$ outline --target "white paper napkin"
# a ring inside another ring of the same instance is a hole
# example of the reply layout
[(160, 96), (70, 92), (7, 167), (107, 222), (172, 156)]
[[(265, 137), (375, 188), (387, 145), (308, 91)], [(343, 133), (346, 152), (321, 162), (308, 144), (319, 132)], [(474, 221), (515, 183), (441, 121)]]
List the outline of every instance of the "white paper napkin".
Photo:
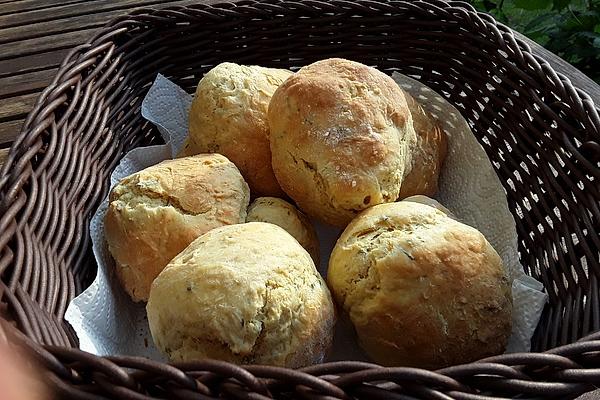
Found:
[[(458, 111), (439, 95), (419, 82), (394, 72), (393, 79), (422, 103), (424, 108), (439, 119), (448, 136), (448, 154), (440, 179), (440, 189), (436, 198), (462, 221), (480, 230), (499, 253), (513, 281), (513, 329), (507, 352), (529, 351), (531, 338), (547, 298), (541, 283), (526, 275), (518, 261), (515, 223), (509, 210), (502, 186), (488, 158)], [(148, 327), (144, 305), (132, 303), (113, 275), (114, 265), (105, 243), (103, 221), (107, 206), (106, 198), (91, 220), (91, 235), (94, 253), (98, 266), (98, 274), (92, 285), (72, 301), (67, 310), (66, 318), (72, 325), (80, 339), (82, 349), (100, 355), (137, 355), (165, 361), (154, 346)], [(111, 176), (112, 186), (124, 177), (175, 155), (187, 135), (188, 113), (192, 96), (159, 74), (142, 103), (142, 115), (157, 126), (167, 144), (134, 149), (125, 156)], [(351, 324), (343, 319), (337, 326), (331, 360), (351, 359), (367, 360), (356, 344)], [(322, 274), (326, 273), (329, 255), (341, 230), (316, 223), (321, 245), (321, 264), (318, 268)]]

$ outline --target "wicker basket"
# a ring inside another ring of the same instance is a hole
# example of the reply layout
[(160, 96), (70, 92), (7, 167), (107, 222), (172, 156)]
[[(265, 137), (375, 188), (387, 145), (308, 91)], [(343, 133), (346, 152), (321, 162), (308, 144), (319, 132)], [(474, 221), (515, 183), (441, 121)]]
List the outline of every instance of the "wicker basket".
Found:
[[(144, 398), (201, 399), (218, 397), (254, 399), (275, 398), (489, 399), (502, 397), (571, 398), (594, 387), (600, 380), (600, 334), (577, 340), (600, 328), (600, 204), (600, 117), (591, 99), (537, 56), (509, 30), (463, 2), (426, 1), (298, 1), (245, 1), (234, 4), (170, 8), (159, 11), (145, 10), (114, 20), (87, 43), (74, 49), (65, 59), (51, 85), (42, 93), (14, 144), (0, 175), (0, 307), (8, 337), (25, 345), (39, 361), (58, 397), (140, 399)], [(77, 349), (77, 339), (63, 317), (68, 302), (90, 283), (96, 271), (88, 230), (91, 214), (109, 190), (109, 175), (123, 154), (134, 147), (159, 142), (159, 134), (140, 114), (141, 100), (158, 71), (191, 92), (204, 72), (222, 60), (279, 67), (296, 67), (330, 56), (344, 57), (375, 66), (388, 73), (396, 70), (419, 79), (443, 95), (463, 113), (498, 172), (518, 227), (520, 258), (528, 273), (543, 283), (550, 297), (533, 341), (534, 353), (504, 355), (435, 372), (409, 368), (383, 368), (376, 365), (350, 361), (319, 365), (297, 371), (265, 366), (240, 366), (209, 360), (172, 366), (134, 357), (97, 357)]]

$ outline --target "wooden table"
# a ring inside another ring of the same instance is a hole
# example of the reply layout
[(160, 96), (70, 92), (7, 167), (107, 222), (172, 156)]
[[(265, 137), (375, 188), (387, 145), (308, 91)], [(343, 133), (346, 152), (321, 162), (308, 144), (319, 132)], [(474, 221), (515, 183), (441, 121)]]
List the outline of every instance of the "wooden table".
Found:
[[(214, 3), (218, 0), (91, 0), (0, 0), (0, 167), (6, 158), (11, 143), (19, 132), (27, 113), (31, 108), (40, 92), (50, 83), (62, 59), (73, 46), (83, 43), (100, 27), (112, 18), (138, 8), (199, 3)], [(596, 104), (600, 104), (600, 87), (594, 82), (568, 63), (523, 36), (518, 35), (532, 47), (534, 53), (542, 56), (553, 65), (555, 69), (569, 77), (575, 85), (585, 90), (594, 100)], [(588, 399), (596, 398), (593, 393)]]
[(27, 113), (32, 107), (41, 91), (50, 83), (56, 72), (61, 61), (71, 48), (86, 41), (97, 29), (116, 16), (124, 14), (134, 9), (172, 5), (186, 5), (200, 2), (196, 0), (91, 0), (0, 0), (0, 166), (4, 161), (11, 143), (19, 132)]

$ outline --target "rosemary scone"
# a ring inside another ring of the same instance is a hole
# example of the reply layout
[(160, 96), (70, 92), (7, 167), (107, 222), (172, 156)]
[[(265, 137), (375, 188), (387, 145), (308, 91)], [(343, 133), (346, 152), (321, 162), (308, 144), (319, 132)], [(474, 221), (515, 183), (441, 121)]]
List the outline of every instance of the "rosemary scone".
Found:
[(411, 115), (403, 90), (390, 77), (374, 68), (348, 60), (334, 58), (319, 61), (304, 67), (284, 81), (276, 90), (269, 105), (268, 116), (273, 171), (284, 192), (291, 197), (302, 211), (329, 224), (342, 227), (363, 210), (377, 204), (397, 201), (404, 178), (410, 171), (414, 148), (418, 145)]
[(499, 256), (483, 235), (476, 229), (452, 219), (445, 213), (430, 206), (410, 201), (377, 205), (362, 213), (349, 224), (339, 239), (331, 255), (327, 279), (336, 301), (349, 315), (358, 335), (360, 344), (375, 361), (388, 366), (409, 366), (433, 369), (469, 362), (503, 352), (511, 332), (512, 308), (511, 286)]
[(314, 227), (308, 217), (293, 205), (286, 201), (278, 198), (270, 197), (261, 197), (256, 199), (250, 204), (247, 214), (247, 222), (265, 222), (274, 224), (280, 226), (293, 236), (309, 253), (318, 267), (319, 261), (319, 241)]
[(207, 358), (214, 358), (237, 363), (267, 364), (294, 368), (322, 362), (332, 342), (336, 314), (328, 288), (316, 269), (310, 256), (291, 235), (276, 225), (258, 222), (219, 227), (201, 236), (170, 262), (153, 283), (147, 307), (148, 320), (154, 343), (173, 361), (185, 361)]
[(226, 61), (209, 70), (198, 84), (189, 114), (189, 135), (180, 155), (186, 156), (202, 153), (219, 153), (225, 155), (237, 166), (249, 185), (253, 196), (284, 196), (274, 175), (271, 164), (271, 155), (269, 141), (269, 130), (266, 118), (267, 109), (272, 95), (277, 88), (292, 72), (284, 69), (268, 68), (257, 66), (240, 65)]
[(109, 250), (115, 260), (117, 275), (124, 288), (134, 301), (146, 301), (152, 282), (170, 260), (189, 245), (194, 239), (210, 230), (221, 226), (245, 222), (247, 207), (249, 203), (249, 188), (236, 166), (225, 157), (218, 154), (203, 154), (195, 156), (165, 161), (124, 178), (112, 189), (109, 199), (109, 205), (105, 218), (105, 235)]

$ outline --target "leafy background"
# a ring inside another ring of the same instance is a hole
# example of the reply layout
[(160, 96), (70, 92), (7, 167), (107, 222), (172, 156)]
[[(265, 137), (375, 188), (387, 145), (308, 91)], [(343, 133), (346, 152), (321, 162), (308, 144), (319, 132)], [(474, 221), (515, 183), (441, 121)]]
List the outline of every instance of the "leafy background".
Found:
[(499, 21), (524, 34), (572, 64), (600, 84), (600, 0), (473, 0), (469, 2), (479, 10), (490, 13)]

